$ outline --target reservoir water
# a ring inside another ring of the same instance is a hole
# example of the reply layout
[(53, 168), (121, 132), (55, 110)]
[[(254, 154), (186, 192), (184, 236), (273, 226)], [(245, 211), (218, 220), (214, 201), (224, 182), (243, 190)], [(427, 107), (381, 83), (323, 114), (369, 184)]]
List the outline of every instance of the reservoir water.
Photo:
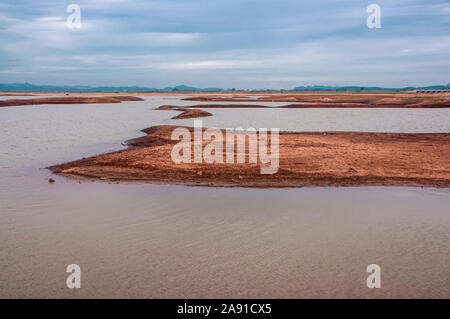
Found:
[[(202, 103), (182, 101), (180, 96), (146, 96), (144, 102), (124, 102), (120, 104), (48, 105), (0, 108), (0, 298), (21, 297), (61, 297), (220, 298), (224, 297), (275, 298), (305, 298), (314, 297), (337, 298), (411, 298), (450, 298), (450, 189), (382, 187), (270, 189), (214, 188), (126, 183), (115, 184), (75, 180), (51, 174), (45, 167), (63, 162), (121, 149), (123, 141), (142, 135), (141, 129), (158, 124), (193, 125), (193, 120), (170, 120), (180, 112), (152, 110), (161, 105), (189, 105)], [(229, 127), (277, 127), (281, 130), (302, 131), (450, 132), (450, 109), (338, 109), (208, 109), (214, 116), (202, 119), (204, 126)], [(68, 289), (66, 285), (68, 264), (80, 264), (82, 275), (82, 289)], [(369, 289), (366, 285), (368, 264), (378, 264), (383, 272), (381, 289)], [(284, 103), (265, 103), (278, 107)], [(47, 183), (51, 176), (56, 183)]]

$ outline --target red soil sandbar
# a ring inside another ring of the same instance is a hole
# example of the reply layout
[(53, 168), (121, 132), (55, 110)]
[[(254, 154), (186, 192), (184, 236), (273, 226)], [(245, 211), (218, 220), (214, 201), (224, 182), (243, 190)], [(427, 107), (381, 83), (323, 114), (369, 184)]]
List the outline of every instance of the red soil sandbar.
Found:
[[(296, 108), (327, 107), (343, 107), (341, 108), (354, 107), (387, 108), (445, 108), (450, 107), (450, 95), (446, 93), (429, 95), (411, 94), (406, 93), (402, 94), (362, 93), (357, 93), (351, 94), (345, 93), (329, 93), (313, 94), (300, 93), (296, 94), (281, 94), (258, 96), (254, 99), (243, 98), (241, 95), (237, 96), (204, 96), (190, 97), (183, 99), (188, 101), (219, 102), (225, 102), (229, 101), (238, 102), (248, 101), (257, 102), (290, 102), (291, 104), (283, 107)], [(208, 107), (219, 107), (215, 105), (208, 105)], [(301, 102), (300, 105), (295, 103)]]
[(51, 167), (54, 173), (105, 180), (118, 180), (212, 186), (255, 187), (346, 186), (376, 185), (450, 187), (450, 134), (443, 133), (437, 134), (364, 133), (355, 132), (298, 133), (284, 132), (280, 133), (279, 157), (280, 161), (278, 172), (272, 175), (260, 175), (260, 164), (208, 164), (204, 163), (174, 164), (171, 158), (171, 150), (176, 141), (171, 141), (171, 131), (178, 126), (156, 126), (144, 130), (146, 136), (129, 141), (129, 148), (125, 150), (97, 156)]
[(212, 116), (212, 114), (208, 112), (202, 110), (196, 109), (179, 109), (179, 111), (183, 111), (182, 113), (174, 117), (171, 118), (174, 119), (181, 119), (196, 118)]
[(180, 107), (167, 105), (163, 105), (155, 109), (158, 110), (168, 110), (181, 111), (182, 113), (176, 116), (172, 117), (172, 119), (179, 119), (196, 118), (212, 116), (212, 114), (206, 111), (197, 109), (194, 109), (190, 107)]
[(0, 101), (0, 107), (19, 106), (33, 105), (50, 104), (85, 104), (108, 103), (119, 103), (123, 101), (143, 101), (143, 99), (137, 97), (129, 96), (108, 96), (86, 97), (79, 97), (60, 97), (44, 98), (22, 99), (12, 99)]

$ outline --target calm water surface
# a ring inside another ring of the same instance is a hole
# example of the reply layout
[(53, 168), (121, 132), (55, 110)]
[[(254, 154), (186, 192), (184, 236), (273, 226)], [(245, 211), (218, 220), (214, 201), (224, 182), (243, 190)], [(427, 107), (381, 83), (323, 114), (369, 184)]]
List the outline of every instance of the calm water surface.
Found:
[[(247, 189), (207, 188), (144, 184), (83, 182), (53, 175), (46, 170), (46, 166), (122, 148), (122, 141), (141, 135), (140, 129), (159, 124), (181, 124), (192, 125), (192, 121), (169, 120), (179, 112), (151, 110), (162, 104), (184, 105), (178, 97), (145, 97), (146, 102), (127, 102), (120, 104), (58, 105), (0, 108), (0, 297), (267, 297), (348, 297), (367, 298), (450, 297), (450, 189), (364, 187), (354, 188)], [(414, 110), (403, 113), (390, 110), (241, 110), (209, 110), (217, 116), (204, 119), (204, 126), (279, 127), (283, 130), (358, 130), (362, 121), (373, 122), (369, 130), (402, 131), (448, 131), (448, 110)], [(82, 272), (82, 289), (68, 290), (65, 285), (67, 264), (80, 264)], [(382, 289), (366, 288), (366, 266), (374, 262), (382, 268)], [(57, 181), (53, 185), (46, 182), (51, 176)]]

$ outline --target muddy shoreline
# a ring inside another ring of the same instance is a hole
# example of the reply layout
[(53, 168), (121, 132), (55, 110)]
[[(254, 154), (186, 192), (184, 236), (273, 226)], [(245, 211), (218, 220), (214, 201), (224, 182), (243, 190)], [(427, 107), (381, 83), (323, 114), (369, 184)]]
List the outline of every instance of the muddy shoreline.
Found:
[(0, 107), (23, 106), (33, 105), (52, 104), (86, 104), (109, 103), (120, 103), (123, 101), (143, 101), (143, 99), (137, 97), (131, 96), (97, 96), (93, 97), (85, 96), (71, 96), (67, 97), (59, 97), (24, 99), (11, 99), (0, 101)]
[(186, 119), (193, 118), (208, 117), (214, 115), (204, 110), (203, 110), (191, 108), (190, 106), (184, 107), (180, 107), (167, 105), (163, 105), (159, 107), (154, 110), (171, 110), (183, 112), (171, 118), (172, 119)]
[[(47, 104), (72, 104), (107, 103), (119, 103), (123, 101), (142, 101), (142, 99), (133, 95), (149, 96), (158, 95), (188, 95), (182, 99), (188, 101), (213, 102), (251, 102), (255, 103), (262, 102), (270, 102), (287, 103), (281, 108), (450, 108), (450, 93), (442, 93), (424, 94), (407, 92), (397, 93), (374, 92), (370, 93), (355, 92), (351, 93), (323, 92), (256, 93), (252, 92), (236, 94), (229, 92), (218, 93), (202, 92), (110, 92), (71, 93), (60, 97), (45, 97), (43, 92), (11, 93), (3, 92), (1, 96), (26, 95), (30, 96), (34, 95), (40, 97), (29, 99), (12, 99), (0, 101), (0, 107)], [(183, 108), (266, 108), (271, 106), (257, 105), (246, 105), (218, 104), (213, 103), (205, 105), (191, 105)], [(45, 95), (52, 94), (46, 91)]]
[[(335, 94), (330, 93), (320, 94), (313, 94), (300, 93), (296, 94), (281, 94), (258, 96), (251, 99), (239, 95), (233, 96), (196, 96), (184, 98), (185, 101), (214, 102), (283, 102), (291, 104), (280, 107), (289, 108), (386, 108), (446, 108), (450, 107), (450, 94), (445, 93), (438, 95), (421, 95), (407, 94), (403, 95), (395, 94), (385, 94), (381, 93), (375, 94), (356, 93), (352, 94), (345, 93)], [(224, 105), (223, 107), (238, 107), (242, 108), (247, 107), (266, 107), (261, 105)], [(215, 108), (221, 107), (218, 103), (208, 105), (195, 105), (191, 107)]]
[(174, 164), (171, 158), (171, 150), (176, 141), (171, 141), (171, 131), (179, 126), (162, 125), (145, 129), (146, 136), (127, 141), (128, 149), (49, 167), (53, 173), (76, 177), (113, 182), (120, 181), (131, 181), (206, 186), (233, 187), (264, 187), (345, 186), (405, 186), (450, 187), (450, 133), (424, 134), (340, 132), (320, 132), (314, 133), (280, 132), (280, 163), (278, 172), (272, 175), (260, 175), (260, 164), (208, 164), (204, 163)]

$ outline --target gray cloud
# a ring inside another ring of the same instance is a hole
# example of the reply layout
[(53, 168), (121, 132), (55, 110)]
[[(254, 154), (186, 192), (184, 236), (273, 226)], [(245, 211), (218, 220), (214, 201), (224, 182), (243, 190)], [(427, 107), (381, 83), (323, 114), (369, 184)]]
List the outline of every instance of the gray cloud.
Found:
[[(0, 82), (31, 82), (43, 84), (130, 85), (161, 87), (183, 83), (203, 87), (210, 86), (256, 88), (290, 88), (298, 85), (319, 84), (341, 85), (345, 84), (395, 86), (449, 83), (450, 65), (450, 5), (448, 1), (430, 0), (373, 0), (382, 7), (382, 29), (370, 30), (365, 26), (367, 1), (331, 1), (204, 0), (198, 1), (174, 0), (154, 1), (132, 0), (38, 1), (5, 0), (0, 5)], [(66, 25), (66, 6), (74, 2), (81, 6), (82, 29), (69, 29)]]

